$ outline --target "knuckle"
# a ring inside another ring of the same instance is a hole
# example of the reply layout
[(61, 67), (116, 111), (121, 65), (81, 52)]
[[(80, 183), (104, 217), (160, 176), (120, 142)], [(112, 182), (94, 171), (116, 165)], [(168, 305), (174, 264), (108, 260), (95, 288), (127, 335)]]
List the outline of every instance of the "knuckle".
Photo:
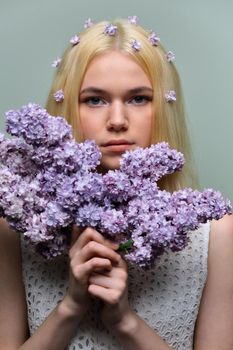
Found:
[(76, 259), (72, 259), (71, 261), (70, 259), (70, 269), (75, 277), (80, 275), (80, 270), (81, 266), (77, 261)]
[(120, 279), (122, 282), (126, 282), (128, 278), (128, 274), (125, 270), (121, 269), (120, 269), (118, 273), (118, 275)]
[(125, 290), (126, 286), (126, 285), (125, 281), (120, 280), (119, 282), (118, 280), (118, 292), (120, 293)]
[(85, 232), (86, 236), (91, 237), (95, 234), (96, 231), (92, 228), (91, 227), (87, 227), (85, 230)]
[(104, 242), (104, 239), (102, 235), (97, 231), (93, 228), (91, 227), (87, 227), (85, 230), (85, 234), (88, 239), (97, 240), (103, 240)]
[(79, 279), (81, 274), (81, 270), (79, 265), (75, 265), (77, 266), (73, 266), (72, 270), (73, 274), (76, 279)]
[(96, 247), (96, 243), (93, 241), (89, 241), (91, 242), (88, 242), (86, 246), (88, 250), (93, 251), (94, 251)]
[(100, 265), (100, 259), (96, 257), (92, 258), (90, 261), (91, 267), (95, 267)]

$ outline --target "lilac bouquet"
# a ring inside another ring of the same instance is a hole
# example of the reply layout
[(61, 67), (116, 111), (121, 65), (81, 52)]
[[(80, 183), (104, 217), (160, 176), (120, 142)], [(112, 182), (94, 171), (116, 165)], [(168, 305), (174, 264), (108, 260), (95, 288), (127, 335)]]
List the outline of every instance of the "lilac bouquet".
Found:
[(92, 226), (107, 237), (119, 243), (127, 260), (143, 267), (148, 267), (166, 250), (178, 251), (184, 248), (189, 240), (188, 231), (197, 229), (200, 224), (212, 219), (219, 219), (231, 211), (230, 201), (224, 199), (220, 193), (209, 189), (199, 192), (188, 188), (171, 193), (158, 188), (157, 182), (164, 176), (181, 169), (184, 163), (183, 155), (170, 147), (167, 143), (163, 142), (144, 149), (140, 148), (123, 154), (119, 170), (109, 171), (104, 175), (97, 173), (97, 167), (100, 163), (101, 154), (96, 144), (92, 140), (77, 144), (72, 136), (71, 128), (62, 117), (53, 117), (37, 104), (29, 104), (18, 110), (11, 110), (6, 113), (7, 132), (13, 136), (10, 140), (0, 134), (0, 215), (6, 218), (12, 228), (24, 235), (34, 248), (48, 260), (68, 251), (70, 231), (73, 224), (83, 227)]

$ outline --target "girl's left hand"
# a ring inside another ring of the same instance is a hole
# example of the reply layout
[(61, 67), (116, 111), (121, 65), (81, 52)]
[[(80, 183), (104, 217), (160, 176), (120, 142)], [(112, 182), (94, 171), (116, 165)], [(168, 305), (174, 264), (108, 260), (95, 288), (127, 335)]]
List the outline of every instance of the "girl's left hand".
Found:
[(102, 313), (102, 319), (105, 325), (109, 328), (111, 328), (120, 323), (128, 313), (130, 309), (128, 301), (128, 293), (127, 282), (128, 278), (127, 265), (125, 261), (121, 258), (119, 263), (112, 266), (112, 270), (101, 273), (94, 273), (90, 276), (89, 281), (89, 285), (88, 290), (91, 295), (98, 298), (103, 301), (104, 305)]

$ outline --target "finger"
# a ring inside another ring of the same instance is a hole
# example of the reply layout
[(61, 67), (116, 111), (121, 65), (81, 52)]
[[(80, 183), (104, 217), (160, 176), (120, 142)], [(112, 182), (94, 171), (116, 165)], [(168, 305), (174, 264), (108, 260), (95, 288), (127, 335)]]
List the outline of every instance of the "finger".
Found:
[(81, 250), (89, 241), (93, 241), (92, 240), (100, 243), (104, 243), (104, 238), (99, 232), (94, 229), (90, 227), (88, 227), (83, 230), (81, 235), (80, 235), (78, 240), (76, 241), (75, 245), (79, 247)]
[[(103, 244), (104, 240), (103, 236), (93, 229), (88, 227), (81, 232), (79, 236), (76, 228), (74, 228), (74, 230), (73, 234), (74, 238), (73, 240), (74, 242), (69, 252), (70, 258), (74, 258), (73, 257), (75, 253), (76, 252), (82, 249), (86, 244), (92, 240)], [(75, 242), (75, 238), (76, 236), (76, 240)]]
[(89, 279), (89, 285), (94, 285), (101, 286), (108, 289), (120, 289), (121, 282), (118, 281), (120, 280), (110, 278), (105, 275), (101, 274), (95, 275), (92, 274)]
[(110, 248), (116, 251), (119, 247), (119, 244), (115, 242), (111, 241), (107, 239), (105, 239), (105, 245)]
[(118, 264), (121, 259), (120, 255), (113, 250), (114, 249), (109, 248), (104, 245), (94, 241), (89, 241), (80, 252), (79, 257), (82, 261), (86, 261), (90, 259), (95, 256), (110, 259), (113, 263)]
[(81, 232), (82, 234), (80, 237), (79, 243), (80, 247), (82, 247), (92, 240), (96, 241), (105, 245), (112, 249), (116, 250), (119, 248), (119, 244), (108, 239), (107, 239), (100, 233), (96, 230), (90, 227), (83, 229), (80, 228), (75, 225), (74, 226), (74, 235), (76, 231), (79, 236)]
[(109, 259), (105, 259), (97, 257), (94, 257), (83, 264), (77, 265), (72, 266), (72, 272), (74, 276), (77, 280), (82, 281), (80, 280), (86, 281), (93, 272), (100, 270), (110, 270), (112, 267), (111, 261)]
[(100, 272), (95, 272), (90, 275), (89, 280), (89, 284), (93, 284), (105, 287), (106, 288), (119, 289), (123, 290), (125, 289), (127, 285), (128, 275), (127, 270), (113, 266), (108, 272), (107, 270)]
[(92, 284), (88, 286), (88, 291), (91, 296), (96, 297), (103, 301), (104, 302), (109, 304), (112, 305), (119, 303), (120, 300), (122, 296), (122, 293), (118, 290), (105, 288), (101, 286)]

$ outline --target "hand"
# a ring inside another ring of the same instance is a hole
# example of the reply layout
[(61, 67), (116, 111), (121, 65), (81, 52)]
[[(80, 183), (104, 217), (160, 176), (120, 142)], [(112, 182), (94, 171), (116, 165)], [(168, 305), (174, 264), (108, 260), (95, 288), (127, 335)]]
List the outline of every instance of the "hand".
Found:
[(89, 286), (89, 278), (93, 273), (110, 271), (113, 265), (118, 263), (121, 258), (114, 250), (117, 246), (105, 239), (102, 235), (92, 228), (86, 228), (83, 232), (75, 226), (72, 233), (72, 246), (69, 253), (70, 259), (70, 276), (68, 292), (69, 298), (77, 305), (87, 309), (90, 302), (90, 295), (88, 290)]
[(127, 315), (131, 312), (128, 301), (128, 293), (127, 282), (128, 278), (127, 265), (125, 261), (121, 257), (117, 264), (113, 265), (110, 271), (92, 273), (89, 279), (89, 285), (88, 290), (91, 295), (100, 299), (103, 301), (104, 305), (102, 312), (102, 319), (107, 328), (112, 328), (116, 327), (127, 318)]

